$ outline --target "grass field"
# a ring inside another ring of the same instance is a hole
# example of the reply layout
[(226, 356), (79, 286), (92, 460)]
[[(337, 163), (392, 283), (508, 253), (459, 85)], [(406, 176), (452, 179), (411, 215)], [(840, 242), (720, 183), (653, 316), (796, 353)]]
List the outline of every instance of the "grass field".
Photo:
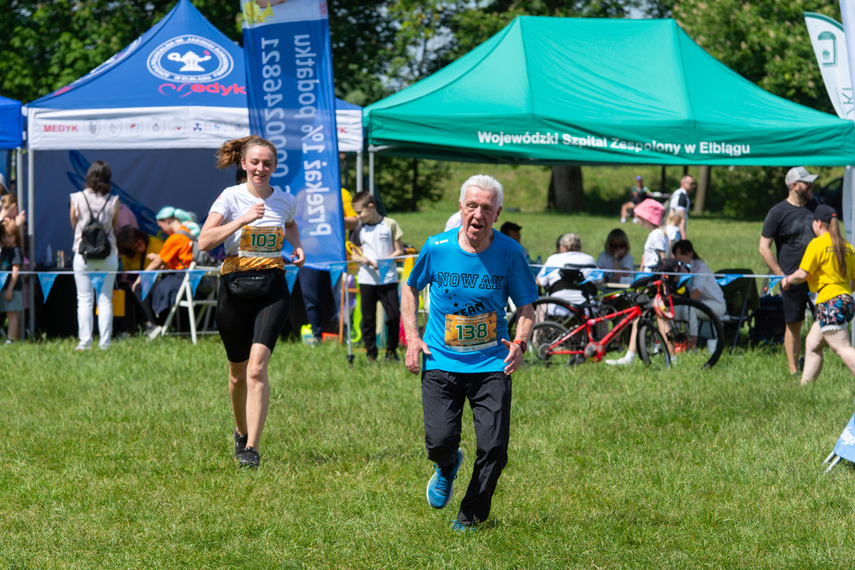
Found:
[[(449, 526), (469, 479), (475, 451), (470, 413), (464, 415), (464, 461), (451, 505), (444, 511), (431, 510), (423, 496), (432, 465), (425, 459), (419, 380), (400, 365), (369, 365), (359, 351), (352, 367), (347, 366), (344, 346), (280, 343), (271, 362), (271, 407), (261, 444), (262, 466), (256, 471), (238, 470), (231, 456), (231, 421), (224, 351), (218, 338), (203, 338), (196, 347), (180, 337), (149, 342), (135, 338), (115, 342), (110, 350), (73, 353), (73, 338), (0, 347), (0, 414), (4, 417), (0, 474), (0, 568), (475, 568), (818, 568), (851, 566), (855, 547), (852, 498), (855, 472), (846, 461), (825, 476), (823, 463), (853, 411), (852, 374), (831, 354), (819, 382), (804, 389), (786, 371), (785, 357), (778, 348), (737, 349), (710, 371), (676, 368), (654, 375), (641, 365), (619, 370), (591, 363), (572, 368), (524, 368), (515, 374), (510, 461), (499, 483), (490, 523), (478, 532), (456, 535)], [(698, 251), (714, 269), (723, 266), (763, 267), (756, 250), (760, 224), (694, 218), (688, 227)], [(558, 233), (577, 230), (586, 252), (596, 256), (616, 218), (517, 212), (504, 216), (523, 225), (523, 240), (534, 256), (551, 254)], [(406, 232), (405, 241), (420, 246), (427, 236), (440, 230), (449, 212), (441, 208), (417, 214), (394, 214)], [(637, 255), (646, 236), (639, 226), (625, 224)]]
[(463, 536), (451, 532), (450, 523), (469, 478), (474, 451), (470, 414), (464, 419), (464, 463), (451, 507), (436, 512), (426, 504), (423, 491), (431, 470), (423, 448), (419, 381), (400, 365), (368, 365), (361, 356), (348, 368), (343, 347), (280, 344), (271, 362), (271, 408), (262, 443), (262, 467), (254, 472), (238, 470), (231, 459), (231, 422), (222, 345), (213, 337), (194, 346), (184, 339), (170, 338), (148, 343), (138, 338), (116, 343), (110, 351), (75, 354), (70, 340), (6, 347), (0, 408), (5, 419), (0, 472), (0, 562), (4, 568), (477, 568), (849, 567), (853, 555), (852, 490), (855, 474), (847, 463), (825, 476), (822, 463), (852, 412), (852, 375), (832, 357), (817, 384), (803, 390), (785, 371), (784, 356), (773, 349), (727, 354), (711, 372), (675, 369), (653, 376), (640, 367), (616, 370), (602, 366), (521, 370), (515, 376), (510, 462), (500, 482), (489, 527)]

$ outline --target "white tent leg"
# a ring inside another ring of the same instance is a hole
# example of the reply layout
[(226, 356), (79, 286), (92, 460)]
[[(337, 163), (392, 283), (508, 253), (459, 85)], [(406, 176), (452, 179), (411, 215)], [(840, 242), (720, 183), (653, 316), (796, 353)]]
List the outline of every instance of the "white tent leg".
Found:
[(369, 191), (374, 197), (375, 187), (375, 183), (374, 160), (374, 154), (370, 149), (369, 151)]
[[(26, 269), (30, 271), (34, 270), (36, 265), (35, 232), (34, 185), (34, 151), (30, 148), (27, 152), (27, 179), (28, 185), (27, 202), (26, 206), (29, 211), (27, 218), (27, 238), (29, 246), (30, 260), (30, 264)], [(31, 339), (35, 338), (35, 280), (31, 280), (31, 285), (29, 289), (29, 334)], [(19, 172), (23, 172), (19, 160)], [(18, 184), (20, 188), (20, 182)]]
[(834, 451), (832, 451), (826, 458), (823, 462), (824, 463), (829, 463), (835, 455)]
[(356, 193), (362, 192), (364, 183), (363, 178), (363, 154), (361, 150), (356, 153)]
[[(853, 176), (853, 166), (845, 166), (842, 193), (842, 213), (845, 230), (845, 237), (851, 244), (855, 235), (855, 224), (852, 223), (853, 217), (853, 212), (855, 212), (855, 191), (852, 190), (855, 185), (855, 176)], [(850, 321), (850, 343), (855, 344), (855, 327)]]

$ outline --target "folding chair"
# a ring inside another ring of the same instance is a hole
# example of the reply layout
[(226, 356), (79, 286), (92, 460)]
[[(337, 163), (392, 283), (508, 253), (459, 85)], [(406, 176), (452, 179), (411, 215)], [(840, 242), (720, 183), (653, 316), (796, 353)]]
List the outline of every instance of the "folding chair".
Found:
[[(733, 333), (733, 342), (731, 348), (735, 348), (738, 342), (742, 326), (749, 321), (749, 315), (750, 311), (756, 310), (759, 305), (759, 297), (755, 278), (741, 277), (721, 287), (723, 292), (727, 308), (725, 315), (720, 318), (725, 330), (725, 337)], [(718, 274), (752, 274), (754, 270), (745, 268), (737, 268), (735, 269), (720, 269), (714, 273)]]
[[(158, 336), (163, 336), (167, 334), (179, 308), (187, 308), (190, 333), (193, 344), (197, 343), (197, 334), (217, 334), (216, 328), (212, 326), (211, 318), (213, 314), (212, 308), (217, 306), (216, 296), (219, 283), (220, 269), (216, 267), (197, 266), (195, 260), (190, 265), (184, 276), (177, 293), (175, 301), (168, 314)], [(193, 270), (205, 270), (204, 277), (214, 277), (215, 285), (201, 297), (194, 297), (192, 285), (190, 279)], [(178, 331), (174, 331), (168, 334), (183, 334)], [(201, 310), (197, 314), (197, 308)]]

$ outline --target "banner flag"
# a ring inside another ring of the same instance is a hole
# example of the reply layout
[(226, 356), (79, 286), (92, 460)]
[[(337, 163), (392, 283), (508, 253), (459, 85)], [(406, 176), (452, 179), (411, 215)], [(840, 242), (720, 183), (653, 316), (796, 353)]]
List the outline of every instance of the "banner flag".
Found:
[(191, 292), (193, 296), (195, 296), (197, 288), (206, 271), (204, 270), (194, 270), (189, 271), (189, 281), (191, 288)]
[[(47, 301), (50, 291), (59, 273), (38, 273), (37, 275), (42, 292), (43, 296), (43, 302)], [(1, 284), (0, 288), (2, 288)]]
[(632, 283), (634, 285), (635, 283), (641, 279), (653, 276), (655, 274), (651, 272), (636, 272), (635, 275), (634, 279)]
[(812, 46), (830, 99), (838, 116), (844, 119), (853, 119), (852, 81), (849, 72), (848, 53), (843, 25), (833, 19), (821, 14), (805, 12), (804, 16)]
[(593, 281), (595, 282), (603, 279), (604, 274), (602, 270), (591, 270), (587, 278), (580, 283), (581, 284), (587, 283)]
[(768, 289), (770, 290), (781, 281), (782, 281), (783, 277), (784, 276), (776, 276), (778, 275), (769, 278)]
[(724, 276), (715, 280), (719, 286), (725, 286), (729, 284), (739, 278), (743, 276), (739, 274), (725, 274)]
[(140, 279), (141, 293), (141, 299), (144, 300), (147, 295), (150, 291), (159, 273), (160, 272), (154, 271), (141, 271), (139, 274)]
[(289, 293), (292, 293), (296, 280), (297, 280), (299, 268), (295, 266), (286, 266), (285, 271), (285, 276), (288, 288)]
[(0, 290), (4, 287), (8, 277), (9, 277), (9, 272), (0, 272)]
[(838, 456), (855, 463), (855, 415), (850, 419), (840, 436), (834, 448), (833, 453)]
[(331, 288), (334, 293), (336, 291), (336, 287), (342, 274), (344, 270), (344, 266), (340, 264), (334, 264), (330, 266), (330, 276)]
[[(849, 95), (851, 108), (852, 86), (855, 79), (855, 70), (853, 66), (855, 61), (849, 60), (848, 55), (849, 51), (855, 53), (855, 0), (840, 0), (839, 4), (842, 18), (843, 30), (836, 44), (838, 58), (845, 55), (847, 64), (843, 72), (848, 73), (849, 81), (849, 91), (844, 93)], [(844, 175), (842, 213), (847, 240), (851, 241), (855, 240), (855, 223), (853, 223), (853, 200), (855, 192), (855, 179), (853, 175), (851, 166), (847, 166)], [(844, 118), (855, 120), (855, 116), (851, 113)]]
[(378, 267), (378, 271), (380, 274), (382, 280), (386, 278), (390, 271), (397, 271), (395, 261), (392, 259), (382, 259), (377, 261)]
[(96, 297), (100, 296), (101, 292), (101, 289), (107, 274), (106, 272), (90, 272), (89, 275), (92, 285), (95, 291)]
[(691, 275), (683, 275), (685, 276), (681, 276), (678, 282), (678, 287), (683, 285), (686, 282), (691, 280), (693, 276)]
[[(254, 0), (241, 0), (244, 50), (247, 67), (247, 91), (251, 132), (267, 139), (277, 147), (277, 166), (270, 180), (271, 186), (297, 197), (297, 222), (308, 266), (325, 271), (331, 262), (345, 260), (344, 232), (332, 72), (327, 2), (322, 0), (290, 0), (286, 2), (262, 2), (264, 9)], [(282, 253), (286, 258), (292, 251), (287, 241)]]

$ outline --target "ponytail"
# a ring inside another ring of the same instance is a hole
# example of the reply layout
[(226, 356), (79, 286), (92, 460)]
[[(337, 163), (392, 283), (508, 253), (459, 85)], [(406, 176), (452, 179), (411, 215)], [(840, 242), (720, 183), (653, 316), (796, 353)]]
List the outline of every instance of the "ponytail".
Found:
[(838, 264), (840, 270), (840, 274), (844, 276), (848, 274), (846, 260), (847, 249), (847, 244), (842, 235), (840, 229), (839, 219), (835, 216), (833, 216), (828, 225), (833, 248)]
[(234, 139), (224, 142), (220, 147), (215, 155), (217, 158), (217, 168), (224, 169), (236, 164), (240, 164), (242, 158), (244, 158), (247, 149), (253, 146), (262, 146), (270, 149), (276, 158), (277, 152), (275, 146), (270, 142), (256, 135), (251, 135), (238, 139)]

